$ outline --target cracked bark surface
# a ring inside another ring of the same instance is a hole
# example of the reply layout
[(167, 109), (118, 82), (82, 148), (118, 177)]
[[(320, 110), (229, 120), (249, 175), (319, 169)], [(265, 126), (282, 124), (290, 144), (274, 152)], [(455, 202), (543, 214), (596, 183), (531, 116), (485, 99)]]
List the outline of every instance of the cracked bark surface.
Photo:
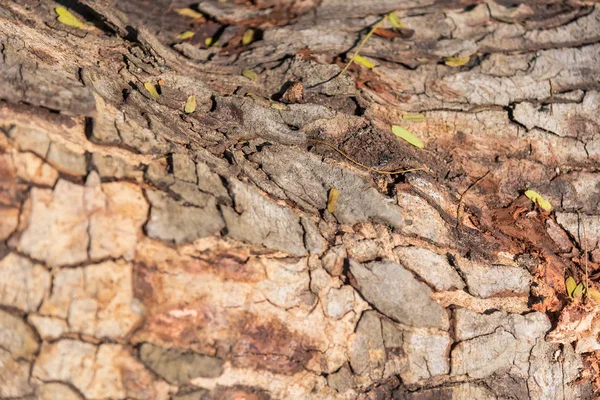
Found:
[[(587, 267), (594, 288), (600, 267), (600, 86), (600, 6), (586, 1), (434, 1), (258, 0), (253, 2), (208, 0), (190, 6), (204, 16), (196, 19), (177, 12), (191, 4), (180, 0), (16, 0), (0, 0), (0, 317), (0, 398), (13, 399), (468, 399), (590, 399), (598, 394), (600, 305), (568, 300), (564, 277), (582, 280)], [(387, 20), (360, 51), (377, 65), (371, 70), (355, 64), (335, 79), (372, 25), (394, 10), (406, 27), (395, 31)], [(404, 126), (425, 142), (423, 151), (393, 137), (391, 124)], [(554, 204), (552, 213), (541, 212), (522, 193), (533, 188)], [(58, 22), (54, 9), (64, 5), (85, 24), (78, 29)], [(463, 67), (446, 66), (446, 57), (470, 57)], [(340, 191), (335, 210), (327, 211), (330, 190)], [(183, 109), (189, 96), (196, 96), (196, 111), (187, 114)], [(376, 173), (407, 168), (422, 169), (404, 174)], [(242, 42), (248, 27), (255, 30), (251, 44)], [(190, 39), (176, 39), (186, 29), (195, 33)], [(158, 98), (147, 91), (147, 83), (158, 88)], [(423, 121), (405, 117), (417, 113), (426, 115)]]

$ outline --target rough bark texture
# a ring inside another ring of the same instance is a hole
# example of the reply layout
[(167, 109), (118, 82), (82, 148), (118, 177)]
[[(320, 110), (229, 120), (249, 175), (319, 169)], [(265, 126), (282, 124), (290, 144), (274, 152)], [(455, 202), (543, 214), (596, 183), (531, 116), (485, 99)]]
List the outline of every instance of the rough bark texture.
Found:
[[(205, 16), (197, 19), (177, 12), (191, 4), (181, 0), (21, 0), (0, 2), (0, 398), (77, 399), (525, 399), (592, 399), (594, 374), (598, 372), (598, 307), (592, 300), (571, 302), (566, 295), (564, 277), (582, 279), (586, 267), (592, 279), (600, 261), (600, 82), (600, 6), (580, 1), (303, 0), (203, 1), (190, 7)], [(344, 75), (335, 78), (373, 25), (394, 9), (406, 27), (395, 30), (386, 20), (360, 51), (377, 65), (371, 70), (355, 62)], [(391, 135), (392, 123), (407, 128), (426, 143), (422, 151)], [(553, 212), (543, 212), (522, 194), (534, 188), (554, 205)], [(76, 28), (57, 21), (57, 6), (65, 6), (86, 25)], [(393, 170), (422, 168), (407, 174), (377, 174), (373, 169)], [(328, 212), (328, 195), (334, 189), (340, 192), (334, 210)], [(446, 66), (447, 57), (470, 57), (464, 65)], [(196, 96), (196, 111), (187, 114), (183, 109), (189, 96)], [(195, 36), (181, 41), (176, 36), (187, 29)], [(255, 30), (250, 42), (242, 38), (250, 26)]]

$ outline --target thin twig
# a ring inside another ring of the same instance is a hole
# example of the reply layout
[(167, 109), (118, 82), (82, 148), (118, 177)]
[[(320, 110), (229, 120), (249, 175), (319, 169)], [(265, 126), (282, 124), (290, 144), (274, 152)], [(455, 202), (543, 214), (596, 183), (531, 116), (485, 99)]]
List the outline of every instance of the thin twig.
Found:
[(336, 79), (343, 75), (354, 61), (356, 56), (359, 55), (360, 51), (367, 41), (373, 34), (376, 29), (377, 29), (379, 25), (387, 19), (387, 15), (386, 15), (372, 27), (372, 28), (361, 42), (350, 60), (346, 65), (342, 71), (337, 75)]
[(350, 161), (355, 164), (363, 168), (376, 173), (392, 175), (397, 174), (401, 174), (421, 170), (425, 170), (425, 168), (416, 168), (400, 170), (390, 171), (373, 168), (357, 161), (346, 154), (344, 152), (333, 145), (327, 142), (315, 139), (307, 139), (307, 141), (318, 143), (326, 146), (337, 152)]
[(457, 211), (457, 223), (456, 225), (457, 229), (460, 224), (460, 213), (463, 200), (463, 199), (467, 192), (477, 185), (480, 182), (490, 173), (489, 169), (484, 175), (479, 178), (474, 182), (470, 185), (468, 187), (460, 196)]

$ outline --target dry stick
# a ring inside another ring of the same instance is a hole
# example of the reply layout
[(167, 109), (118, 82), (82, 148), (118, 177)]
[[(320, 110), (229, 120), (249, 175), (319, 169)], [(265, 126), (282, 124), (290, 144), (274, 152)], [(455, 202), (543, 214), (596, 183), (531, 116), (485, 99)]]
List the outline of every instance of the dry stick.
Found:
[(490, 170), (488, 170), (484, 175), (479, 178), (468, 187), (460, 196), (457, 211), (457, 223), (456, 225), (457, 229), (460, 224), (460, 213), (463, 200), (464, 197), (469, 190), (470, 190), (485, 178), (490, 172)]
[(380, 24), (387, 19), (387, 15), (386, 15), (379, 21), (378, 21), (368, 33), (364, 39), (362, 40), (357, 49), (350, 60), (346, 65), (343, 70), (339, 73), (336, 79), (343, 75), (354, 61), (356, 56), (359, 55), (360, 51), (367, 41), (369, 39)]
[(355, 160), (333, 145), (327, 142), (315, 139), (307, 139), (307, 141), (318, 143), (326, 146), (337, 152), (353, 163), (359, 166), (368, 170), (376, 173), (392, 175), (397, 174), (401, 174), (421, 170), (425, 170), (425, 168), (417, 168), (401, 170), (391, 171), (376, 169), (361, 163)]

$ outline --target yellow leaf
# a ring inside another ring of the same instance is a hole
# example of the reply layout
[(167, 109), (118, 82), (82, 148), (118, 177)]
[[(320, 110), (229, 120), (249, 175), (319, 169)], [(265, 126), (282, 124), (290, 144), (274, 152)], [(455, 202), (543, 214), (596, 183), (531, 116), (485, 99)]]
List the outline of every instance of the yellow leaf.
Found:
[(75, 17), (67, 8), (63, 7), (55, 7), (55, 11), (58, 16), (58, 21), (65, 25), (77, 28), (81, 28), (85, 25)]
[(425, 115), (423, 114), (404, 114), (402, 117), (403, 120), (410, 121), (424, 121), (425, 119)]
[(396, 12), (391, 12), (388, 14), (388, 18), (390, 22), (393, 27), (398, 29), (405, 28), (405, 26), (400, 19), (395, 13)]
[(574, 298), (578, 298), (582, 296), (583, 292), (584, 286), (582, 282), (580, 282), (573, 291), (572, 293), (572, 297)]
[(194, 95), (190, 95), (187, 100), (185, 106), (184, 111), (189, 114), (194, 112), (196, 108), (196, 96)]
[(594, 301), (598, 303), (600, 303), (600, 292), (597, 290), (593, 288), (588, 288), (587, 295), (590, 298)]
[(392, 128), (392, 132), (397, 136), (418, 148), (424, 148), (424, 143), (417, 137), (413, 134), (407, 130), (399, 126), (393, 124)]
[(191, 31), (188, 30), (183, 32), (178, 35), (177, 34), (177, 39), (184, 40), (188, 39), (194, 36), (195, 33)]
[(567, 294), (570, 299), (573, 300), (573, 293), (575, 290), (577, 286), (577, 284), (574, 278), (570, 276), (566, 279), (565, 284)]
[(282, 105), (277, 103), (273, 103), (272, 105), (271, 103), (271, 107), (278, 110), (283, 110), (286, 108)]
[(335, 188), (332, 188), (329, 192), (328, 200), (327, 205), (327, 209), (329, 213), (334, 213), (336, 208), (337, 200), (339, 196), (339, 190)]
[(242, 39), (242, 43), (243, 45), (247, 45), (251, 43), (253, 41), (254, 37), (254, 30), (252, 29), (247, 29), (243, 35)]
[(466, 65), (470, 60), (470, 56), (466, 56), (464, 57), (450, 57), (446, 58), (445, 65), (452, 67), (458, 67)]
[(242, 75), (248, 79), (251, 80), (256, 80), (258, 77), (257, 73), (250, 69), (245, 69), (242, 71)]
[(364, 66), (369, 69), (371, 69), (375, 67), (375, 64), (371, 61), (368, 59), (357, 54), (356, 53), (353, 57), (354, 61)]
[(208, 38), (206, 38), (204, 42), (205, 42), (205, 45), (210, 47), (213, 43), (213, 39), (210, 37)]
[(528, 197), (532, 202), (536, 203), (539, 207), (545, 211), (550, 211), (552, 210), (552, 206), (550, 202), (543, 198), (540, 194), (533, 190), (527, 190), (525, 193), (526, 197)]
[(181, 9), (177, 9), (177, 13), (183, 16), (189, 17), (195, 19), (199, 19), (203, 18), (203, 14), (194, 10), (190, 8), (183, 8)]
[(144, 86), (146, 89), (154, 98), (159, 99), (160, 97), (159, 93), (158, 93), (156, 88), (152, 83), (146, 82), (145, 81)]

